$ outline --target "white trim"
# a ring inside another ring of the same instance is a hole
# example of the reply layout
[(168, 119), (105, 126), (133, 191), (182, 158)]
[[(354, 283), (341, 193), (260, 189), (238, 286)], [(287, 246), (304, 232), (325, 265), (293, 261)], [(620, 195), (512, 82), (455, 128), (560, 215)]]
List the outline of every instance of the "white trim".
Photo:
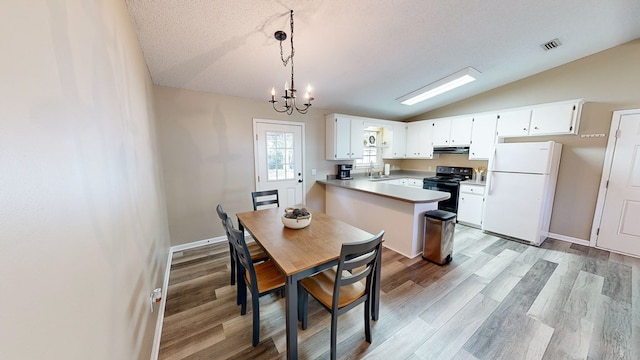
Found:
[(226, 235), (225, 237), (224, 235), (213, 238), (206, 239), (189, 243), (181, 244), (173, 246), (170, 249), (171, 255), (172, 253), (191, 249), (211, 244), (216, 243), (227, 241)]
[[(305, 146), (306, 130), (304, 122), (300, 122), (276, 120), (257, 118), (253, 118), (253, 138), (256, 139), (257, 131), (257, 123), (262, 123), (291, 126), (301, 126), (301, 149), (302, 167), (301, 171), (302, 175), (302, 204), (306, 203), (306, 165)], [(258, 150), (255, 141), (252, 141), (254, 145), (254, 188), (258, 189), (258, 173), (259, 173), (257, 160), (258, 158)]]
[(597, 235), (602, 219), (606, 197), (606, 184), (610, 177), (611, 168), (617, 139), (615, 135), (619, 127), (622, 115), (638, 112), (637, 108), (636, 109), (620, 110), (613, 112), (605, 156), (601, 180), (599, 188), (597, 200), (591, 232), (590, 241), (590, 246), (597, 247)]
[(161, 301), (158, 311), (156, 326), (151, 356), (150, 360), (157, 360), (159, 355), (159, 350), (164, 316), (169, 278), (170, 271), (173, 253), (172, 248), (170, 248), (169, 251), (164, 277), (162, 288), (163, 295)]
[(170, 247), (163, 281), (162, 290), (163, 295), (158, 309), (159, 313), (156, 324), (151, 356), (150, 360), (157, 360), (159, 355), (159, 350), (165, 310), (171, 266), (173, 255), (174, 253), (207, 245), (227, 241), (226, 236), (218, 236), (220, 237), (211, 238), (184, 244), (175, 245)]
[(577, 244), (585, 246), (591, 246), (589, 240), (586, 240), (559, 234), (552, 233), (548, 233), (548, 237), (553, 239), (560, 240)]

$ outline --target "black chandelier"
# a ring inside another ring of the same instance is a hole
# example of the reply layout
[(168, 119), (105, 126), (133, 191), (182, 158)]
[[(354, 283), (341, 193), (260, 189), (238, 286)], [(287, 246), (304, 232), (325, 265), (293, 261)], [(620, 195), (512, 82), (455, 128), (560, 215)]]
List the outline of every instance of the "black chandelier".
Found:
[(275, 99), (276, 94), (275, 87), (272, 88), (270, 102), (276, 112), (283, 113), (292, 114), (294, 109), (302, 114), (306, 114), (311, 105), (311, 101), (315, 99), (311, 95), (311, 88), (309, 85), (305, 94), (305, 102), (301, 108), (296, 105), (297, 93), (294, 81), (294, 60), (293, 60), (295, 52), (293, 40), (294, 30), (293, 10), (290, 10), (290, 16), (291, 34), (290, 38), (291, 46), (291, 51), (289, 56), (285, 60), (283, 53), (283, 41), (287, 39), (287, 34), (283, 31), (279, 30), (274, 33), (274, 38), (280, 42), (280, 51), (282, 63), (286, 67), (290, 60), (291, 66), (291, 85), (289, 88), (288, 81), (285, 82), (283, 100), (284, 98), (284, 104), (279, 108), (275, 106), (279, 101)]

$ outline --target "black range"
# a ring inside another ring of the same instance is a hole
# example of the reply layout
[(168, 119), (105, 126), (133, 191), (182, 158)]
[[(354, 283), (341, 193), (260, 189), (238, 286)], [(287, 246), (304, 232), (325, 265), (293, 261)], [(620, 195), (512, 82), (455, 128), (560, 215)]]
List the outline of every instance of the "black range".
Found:
[(437, 166), (435, 176), (426, 178), (423, 179), (423, 189), (436, 190), (450, 193), (451, 197), (447, 200), (441, 201), (438, 204), (438, 209), (447, 211), (457, 213), (459, 189), (460, 181), (471, 179), (473, 169), (467, 167)]

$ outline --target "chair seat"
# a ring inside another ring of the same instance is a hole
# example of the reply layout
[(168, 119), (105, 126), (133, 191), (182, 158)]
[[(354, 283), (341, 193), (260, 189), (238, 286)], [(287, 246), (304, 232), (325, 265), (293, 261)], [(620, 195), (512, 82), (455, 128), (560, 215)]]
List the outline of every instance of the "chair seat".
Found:
[(251, 243), (247, 243), (247, 246), (251, 255), (251, 258), (253, 262), (269, 258), (267, 254), (266, 254), (261, 246), (255, 242), (249, 242)]
[[(332, 268), (315, 275), (301, 280), (300, 284), (311, 294), (326, 307), (330, 309), (332, 308), (334, 284), (336, 277), (336, 268)], [(341, 287), (338, 303), (339, 309), (351, 303), (361, 297), (365, 292), (365, 285), (361, 282), (358, 282)]]
[[(268, 260), (258, 264), (254, 264), (255, 273), (258, 285), (258, 293), (264, 293), (279, 288), (285, 285), (285, 278), (272, 261)], [(250, 278), (248, 271), (245, 272), (247, 284), (251, 285)]]

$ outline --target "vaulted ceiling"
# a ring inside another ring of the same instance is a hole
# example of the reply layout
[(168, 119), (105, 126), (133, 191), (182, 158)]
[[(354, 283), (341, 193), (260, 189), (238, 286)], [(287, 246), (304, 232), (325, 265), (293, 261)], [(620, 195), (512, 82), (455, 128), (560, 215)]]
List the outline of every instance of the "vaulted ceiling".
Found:
[[(281, 64), (279, 43), (273, 36), (276, 30), (283, 30), (290, 36), (289, 10), (294, 10), (295, 82), (300, 92), (310, 83), (315, 99), (314, 106), (337, 112), (400, 120), (431, 110), (627, 42), (640, 37), (640, 0), (547, 0), (525, 1), (495, 0), (402, 0), (386, 1), (364, 0), (252, 0), (126, 0), (137, 31), (137, 35), (154, 83), (161, 85), (262, 100), (267, 108), (272, 86), (282, 95), (284, 83), (290, 76), (290, 70)], [(483, 73), (479, 80), (445, 94), (413, 106), (402, 105), (395, 99), (469, 66)], [(540, 45), (557, 38), (562, 45), (546, 52)], [(285, 58), (289, 52), (288, 40), (284, 47)]]

